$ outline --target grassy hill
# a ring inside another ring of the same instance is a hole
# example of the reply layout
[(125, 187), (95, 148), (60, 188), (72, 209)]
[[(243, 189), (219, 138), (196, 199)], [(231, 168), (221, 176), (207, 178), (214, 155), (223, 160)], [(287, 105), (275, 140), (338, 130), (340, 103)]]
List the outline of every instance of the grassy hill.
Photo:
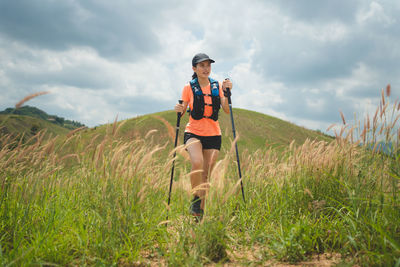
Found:
[[(306, 139), (331, 141), (332, 138), (319, 132), (313, 131), (279, 119), (257, 112), (235, 108), (233, 110), (236, 132), (239, 137), (238, 144), (239, 148), (254, 151), (260, 148), (267, 148), (271, 147), (275, 149), (282, 150), (290, 144), (294, 140), (297, 145), (303, 144)], [(86, 130), (88, 133), (85, 138), (90, 138), (96, 135), (104, 136), (108, 132), (117, 131), (117, 135), (127, 139), (139, 137), (143, 137), (152, 130), (157, 130), (151, 136), (155, 142), (162, 144), (170, 140), (169, 146), (172, 146), (175, 134), (175, 128), (177, 117), (175, 111), (166, 111), (142, 116), (118, 122), (114, 125), (110, 124)], [(230, 115), (221, 112), (219, 118), (222, 135), (222, 150), (230, 149), (233, 138)], [(183, 133), (188, 120), (188, 113), (181, 118), (181, 125), (179, 135), (179, 145), (183, 140)]]
[(22, 115), (36, 118), (44, 120), (65, 128), (72, 130), (81, 127), (85, 126), (85, 125), (81, 123), (76, 121), (72, 121), (56, 115), (50, 115), (43, 111), (35, 107), (34, 107), (27, 105), (21, 107), (17, 109), (13, 108), (8, 108), (3, 111), (0, 111), (0, 114), (6, 115), (10, 114), (11, 115)]
[[(313, 131), (273, 117), (257, 112), (236, 108), (233, 110), (235, 123), (236, 133), (239, 137), (238, 144), (240, 151), (248, 150), (249, 151), (266, 148), (273, 148), (279, 151), (287, 147), (293, 140), (297, 144), (303, 144), (306, 139), (331, 141), (331, 138), (319, 132)], [(152, 142), (162, 145), (168, 142), (167, 149), (169, 152), (173, 145), (175, 133), (175, 128), (177, 117), (175, 111), (165, 111), (141, 116), (133, 118), (84, 130), (82, 138), (88, 142), (97, 135), (95, 143), (108, 133), (112, 132), (116, 132), (116, 137), (120, 137), (124, 140), (128, 141), (136, 138), (144, 138), (151, 131), (148, 138), (152, 138)], [(47, 129), (47, 135), (65, 135), (71, 130), (47, 120), (30, 116), (15, 114), (0, 114), (0, 125), (2, 134), (11, 134), (15, 135), (24, 133), (25, 138), (29, 138), (42, 129)], [(222, 135), (222, 152), (230, 149), (233, 138), (230, 115), (221, 112), (219, 118)], [(185, 114), (181, 120), (181, 125), (179, 135), (179, 144), (182, 144), (185, 127), (188, 122), (189, 115)]]
[(15, 136), (24, 134), (24, 139), (28, 139), (43, 129), (47, 129), (47, 136), (54, 135), (52, 136), (59, 135), (63, 135), (67, 134), (70, 130), (42, 119), (36, 118), (30, 116), (20, 115), (8, 115), (0, 114), (0, 134), (11, 134)]
[[(17, 139), (0, 136), (0, 231), (1, 241), (0, 266), (35, 266), (39, 265), (86, 266), (252, 266), (304, 266), (397, 266), (400, 261), (400, 173), (399, 156), (391, 157), (375, 152), (365, 140), (376, 140), (381, 125), (385, 126), (384, 136), (392, 134), (400, 112), (395, 101), (394, 108), (384, 108), (370, 127), (366, 124), (362, 135), (354, 135), (356, 143), (351, 143), (347, 133), (330, 142), (318, 142), (329, 137), (259, 113), (238, 109), (234, 110), (237, 131), (240, 136), (239, 149), (242, 153), (243, 189), (246, 201), (241, 198), (234, 153), (221, 153), (207, 185), (208, 191), (203, 220), (197, 224), (188, 211), (193, 194), (189, 177), (190, 166), (181, 160), (186, 154), (178, 150), (172, 191), (169, 186), (173, 160), (171, 156), (165, 157), (172, 147), (175, 133), (176, 114), (172, 111), (161, 112), (89, 129), (85, 129), (47, 140), (41, 135), (22, 145)], [(24, 132), (32, 129), (34, 119), (11, 115), (0, 120), (4, 131)], [(223, 134), (223, 150), (230, 147), (231, 132), (230, 115), (221, 114), (221, 126)], [(400, 135), (387, 138), (386, 144), (400, 144)], [(273, 151), (255, 149), (272, 147), (279, 151), (288, 148), (284, 157)], [(56, 131), (42, 121), (35, 121), (39, 126)], [(186, 114), (182, 122), (181, 135), (188, 118)], [(399, 146), (394, 146), (394, 154), (399, 155)], [(386, 106), (383, 96), (379, 107)], [(288, 146), (294, 140), (299, 146)]]

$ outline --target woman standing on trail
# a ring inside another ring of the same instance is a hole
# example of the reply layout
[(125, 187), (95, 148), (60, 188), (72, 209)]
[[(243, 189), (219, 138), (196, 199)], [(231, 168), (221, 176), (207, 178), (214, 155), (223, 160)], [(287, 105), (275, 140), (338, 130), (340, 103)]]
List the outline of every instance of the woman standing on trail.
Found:
[(211, 63), (216, 62), (203, 53), (199, 53), (194, 56), (192, 60), (192, 68), (194, 73), (190, 82), (184, 86), (182, 94), (183, 103), (175, 105), (175, 111), (180, 112), (183, 116), (189, 104), (190, 110), (190, 117), (184, 133), (184, 142), (187, 146), (187, 150), (189, 154), (192, 167), (192, 171), (190, 176), (194, 197), (190, 206), (190, 212), (198, 221), (202, 219), (207, 189), (208, 177), (216, 161), (221, 145), (221, 132), (218, 120), (218, 113), (221, 105), (225, 113), (229, 114), (228, 95), (230, 92), (227, 88), (232, 89), (232, 82), (226, 79), (221, 83), (210, 78), (211, 68)]

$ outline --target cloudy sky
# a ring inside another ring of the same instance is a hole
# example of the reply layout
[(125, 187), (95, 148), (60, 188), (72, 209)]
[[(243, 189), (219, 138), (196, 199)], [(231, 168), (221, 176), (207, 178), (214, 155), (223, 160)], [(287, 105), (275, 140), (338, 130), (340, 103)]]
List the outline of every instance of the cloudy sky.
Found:
[(212, 77), (220, 80), (229, 76), (233, 82), (233, 106), (253, 110), (277, 117), (311, 129), (325, 130), (331, 123), (340, 122), (340, 109), (348, 118), (374, 111), (379, 102), (380, 90), (391, 83), (393, 101), (400, 96), (400, 0), (338, 0), (332, 1), (310, 0), (260, 1), (254, 0), (234, 0), (228, 1), (140, 0), (0, 0), (0, 110), (11, 107), (26, 95), (41, 91), (50, 91), (51, 94), (38, 97), (27, 103), (52, 114), (79, 121), (91, 127), (113, 121), (117, 115), (121, 119), (172, 109), (179, 98), (183, 87), (191, 78), (191, 59), (196, 52), (205, 52), (217, 62), (213, 64)]

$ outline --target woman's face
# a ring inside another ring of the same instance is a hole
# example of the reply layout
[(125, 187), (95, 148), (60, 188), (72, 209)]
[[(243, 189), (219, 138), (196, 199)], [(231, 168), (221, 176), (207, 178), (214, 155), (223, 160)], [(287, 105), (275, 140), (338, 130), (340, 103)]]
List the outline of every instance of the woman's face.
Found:
[(199, 78), (208, 78), (210, 74), (211, 70), (211, 64), (209, 60), (198, 63), (195, 67), (192, 67), (194, 72), (196, 73)]

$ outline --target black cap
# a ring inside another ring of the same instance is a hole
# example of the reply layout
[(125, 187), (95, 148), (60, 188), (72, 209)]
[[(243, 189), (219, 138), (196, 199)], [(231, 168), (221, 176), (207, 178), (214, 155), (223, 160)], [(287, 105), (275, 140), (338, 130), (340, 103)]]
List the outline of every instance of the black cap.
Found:
[(214, 63), (215, 61), (209, 58), (209, 56), (203, 53), (199, 53), (195, 55), (192, 60), (192, 66), (195, 67), (198, 63), (208, 60), (211, 62), (209, 63)]

